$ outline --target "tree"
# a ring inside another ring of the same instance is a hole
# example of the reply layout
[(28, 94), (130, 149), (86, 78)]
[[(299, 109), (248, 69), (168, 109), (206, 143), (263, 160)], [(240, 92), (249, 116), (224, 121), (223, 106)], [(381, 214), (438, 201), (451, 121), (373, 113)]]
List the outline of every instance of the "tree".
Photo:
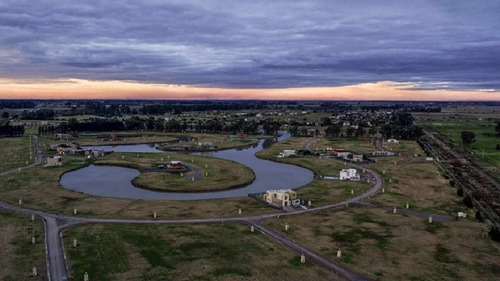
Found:
[(5, 112), (3, 112), (1, 117), (7, 119), (5, 118), (9, 118), (9, 114), (6, 110)]
[(497, 121), (496, 123), (495, 130), (498, 136), (500, 136), (500, 121)]
[(341, 126), (338, 124), (334, 124), (329, 126), (325, 129), (325, 135), (328, 137), (336, 137), (340, 134), (341, 130)]
[(352, 137), (355, 131), (356, 130), (352, 127), (348, 127), (346, 131), (347, 137), (350, 137), (348, 138)]
[(468, 146), (475, 142), (475, 133), (470, 131), (462, 131), (461, 134), (462, 141), (464, 145)]

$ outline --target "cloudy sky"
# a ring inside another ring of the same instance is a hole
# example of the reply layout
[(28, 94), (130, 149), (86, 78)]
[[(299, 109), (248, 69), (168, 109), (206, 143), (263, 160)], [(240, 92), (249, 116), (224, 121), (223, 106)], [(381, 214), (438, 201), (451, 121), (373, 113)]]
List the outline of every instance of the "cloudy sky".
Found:
[(0, 5), (0, 98), (88, 98), (101, 97), (134, 98), (249, 98), (364, 99), (469, 99), (500, 100), (500, 1), (456, 1), (394, 0), (320, 1), (237, 1), (233, 0), (175, 1), (144, 0), (140, 1), (63, 1), (1, 0)]

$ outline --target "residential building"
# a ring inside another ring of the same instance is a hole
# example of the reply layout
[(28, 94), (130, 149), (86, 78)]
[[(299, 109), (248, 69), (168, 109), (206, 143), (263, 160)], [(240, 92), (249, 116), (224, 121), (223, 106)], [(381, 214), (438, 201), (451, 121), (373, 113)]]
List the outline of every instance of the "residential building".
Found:
[(278, 156), (278, 158), (282, 158), (287, 157), (294, 156), (296, 155), (296, 151), (292, 149), (288, 150), (283, 150), (283, 152), (281, 152)]
[(342, 169), (340, 172), (339, 180), (346, 180), (359, 181), (360, 179), (360, 175), (357, 171), (356, 169)]
[(282, 207), (295, 205), (300, 204), (300, 199), (297, 198), (297, 192), (294, 191), (290, 189), (285, 189), (287, 190), (280, 189), (282, 190), (270, 190), (266, 191), (265, 197), (265, 201), (270, 204), (278, 207)]
[(48, 156), (46, 160), (46, 166), (62, 166), (64, 164), (63, 160), (61, 156)]

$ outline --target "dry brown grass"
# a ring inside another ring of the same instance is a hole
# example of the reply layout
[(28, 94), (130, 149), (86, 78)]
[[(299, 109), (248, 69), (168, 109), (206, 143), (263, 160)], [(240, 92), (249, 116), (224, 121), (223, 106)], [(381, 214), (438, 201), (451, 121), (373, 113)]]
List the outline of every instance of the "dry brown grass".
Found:
[[(350, 208), (335, 212), (331, 211), (278, 219), (265, 220), (267, 224), (282, 232), (286, 220), (291, 226), (290, 231), (284, 233), (297, 241), (327, 256), (344, 264), (348, 267), (373, 279), (388, 280), (492, 280), (498, 278), (500, 271), (498, 260), (500, 253), (500, 244), (489, 239), (486, 225), (469, 220), (453, 221), (445, 223), (428, 224), (426, 220), (397, 214), (379, 209), (357, 208)], [(344, 252), (341, 259), (336, 258), (336, 252), (339, 248)]]
[(151, 201), (122, 199), (92, 196), (68, 190), (62, 187), (58, 182), (60, 175), (65, 172), (83, 165), (67, 163), (65, 166), (48, 168), (40, 167), (24, 170), (0, 178), (0, 189), (3, 201), (16, 205), (20, 197), (23, 199), (23, 203), (26, 207), (55, 213), (72, 214), (73, 208), (77, 207), (79, 215), (99, 217), (144, 218), (151, 218), (152, 212), (156, 211), (160, 217), (171, 218), (211, 217), (236, 215), (239, 208), (243, 209), (243, 214), (261, 214), (275, 211), (248, 197), (210, 200), (184, 201)]
[[(450, 186), (448, 181), (439, 172), (435, 163), (431, 161), (425, 161), (425, 154), (421, 149), (416, 142), (405, 141), (398, 145), (393, 145), (394, 150), (402, 152), (400, 157), (382, 157), (376, 158), (377, 163), (366, 166), (376, 171), (383, 176), (386, 184), (385, 193), (380, 193), (372, 198), (373, 202), (391, 206), (404, 206), (407, 202), (414, 208), (443, 213), (452, 213), (465, 210), (465, 208), (461, 203), (461, 198), (456, 195), (456, 190)], [(415, 157), (415, 154), (423, 155)]]

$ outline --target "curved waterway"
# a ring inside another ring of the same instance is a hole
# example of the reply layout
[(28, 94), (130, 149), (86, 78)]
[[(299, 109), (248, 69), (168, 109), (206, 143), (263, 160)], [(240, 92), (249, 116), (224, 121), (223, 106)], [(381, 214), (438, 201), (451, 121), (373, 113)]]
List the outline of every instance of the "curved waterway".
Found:
[[(64, 174), (60, 180), (61, 185), (68, 189), (97, 196), (134, 199), (157, 200), (191, 200), (238, 197), (246, 196), (250, 193), (264, 192), (269, 189), (294, 189), (313, 181), (313, 173), (309, 170), (300, 167), (259, 159), (254, 154), (270, 145), (273, 140), (260, 140), (258, 144), (249, 147), (206, 153), (196, 153), (238, 162), (252, 169), (256, 175), (255, 181), (245, 187), (223, 191), (192, 193), (170, 192), (163, 192), (141, 189), (133, 186), (131, 181), (140, 174), (139, 170), (114, 166), (96, 166), (92, 165)], [(92, 146), (95, 148), (118, 152), (148, 152), (165, 153), (156, 149), (154, 145), (142, 144), (140, 145), (100, 146)], [(277, 139), (279, 140), (286, 139), (290, 135), (286, 134)]]

